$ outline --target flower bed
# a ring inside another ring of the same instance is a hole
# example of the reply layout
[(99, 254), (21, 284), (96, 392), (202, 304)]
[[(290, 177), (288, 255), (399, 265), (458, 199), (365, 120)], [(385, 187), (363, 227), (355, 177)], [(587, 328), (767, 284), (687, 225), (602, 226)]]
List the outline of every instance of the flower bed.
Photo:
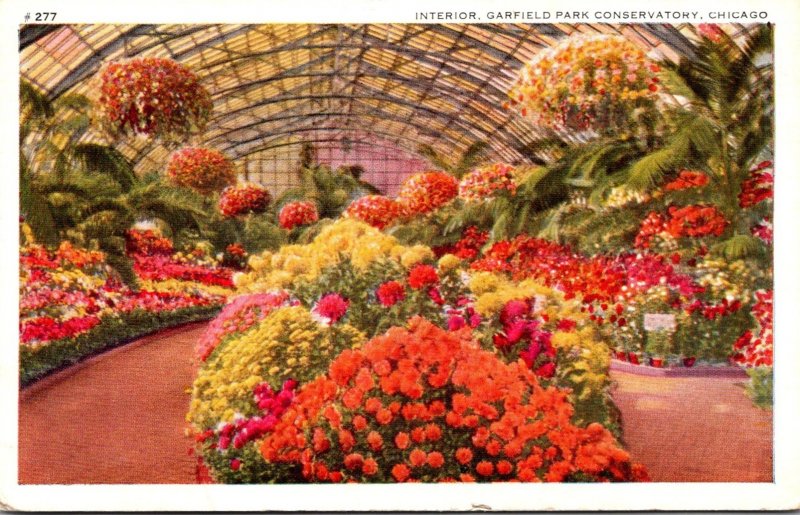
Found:
[[(252, 271), (234, 278), (241, 295), (230, 303), (197, 345), (197, 356), (204, 361), (193, 389), (192, 409), (188, 417), (198, 441), (198, 449), (214, 480), (228, 482), (271, 482), (310, 480), (299, 473), (298, 464), (264, 459), (257, 449), (263, 439), (271, 435), (283, 410), (292, 409), (292, 401), (314, 377), (325, 372), (338, 351), (358, 347), (362, 341), (405, 326), (409, 320), (420, 315), (443, 330), (470, 332), (473, 343), (501, 362), (523, 369), (543, 387), (562, 388), (570, 422), (583, 429), (592, 424), (617, 431), (617, 423), (608, 398), (609, 349), (577, 301), (532, 280), (514, 283), (501, 274), (468, 271), (467, 262), (450, 253), (437, 258), (432, 250), (423, 246), (403, 247), (395, 239), (363, 223), (345, 217), (328, 226), (308, 245), (291, 245), (250, 258)], [(587, 478), (570, 470), (561, 479)], [(280, 407), (265, 399), (281, 395)], [(501, 479), (490, 474), (477, 479)]]
[(120, 282), (105, 263), (104, 253), (75, 248), (65, 241), (55, 252), (34, 244), (20, 249), (20, 372), (22, 384), (26, 384), (52, 371), (105, 348), (112, 347), (137, 336), (174, 324), (211, 317), (217, 312), (231, 290), (230, 270), (200, 264), (202, 260), (186, 263), (185, 258), (173, 253), (170, 241), (151, 231), (130, 231), (127, 247), (134, 259), (134, 268), (140, 280), (140, 290), (133, 290)]

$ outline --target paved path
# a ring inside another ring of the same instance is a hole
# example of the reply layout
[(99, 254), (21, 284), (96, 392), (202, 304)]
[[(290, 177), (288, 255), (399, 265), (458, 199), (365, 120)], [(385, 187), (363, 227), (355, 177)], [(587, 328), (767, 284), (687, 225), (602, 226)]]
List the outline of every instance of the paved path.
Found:
[[(206, 324), (196, 323), (160, 332), (101, 355), (38, 382), (20, 393), (19, 434), (20, 484), (78, 484), (85, 483), (130, 484), (195, 483), (195, 462), (188, 452), (192, 443), (184, 434), (184, 420), (189, 398), (187, 391), (192, 381), (192, 348)], [(646, 377), (612, 370), (613, 397), (621, 411), (625, 444), (635, 460), (647, 465), (654, 482), (747, 482), (772, 480), (772, 413), (754, 407), (744, 393), (742, 379)]]
[(772, 411), (755, 408), (744, 392), (745, 379), (721, 378), (701, 378), (647, 377), (613, 370), (610, 377), (617, 383), (612, 395), (622, 414), (624, 446), (630, 451), (633, 459), (646, 465), (653, 481), (666, 482), (772, 482)]
[(193, 375), (191, 360), (193, 346), (205, 327), (205, 323), (195, 323), (159, 332), (95, 357), (34, 384), (20, 393), (19, 428), (19, 482), (25, 484), (130, 484), (195, 483), (195, 461), (188, 453), (192, 443), (184, 434), (184, 419), (190, 398), (186, 390), (190, 387)]

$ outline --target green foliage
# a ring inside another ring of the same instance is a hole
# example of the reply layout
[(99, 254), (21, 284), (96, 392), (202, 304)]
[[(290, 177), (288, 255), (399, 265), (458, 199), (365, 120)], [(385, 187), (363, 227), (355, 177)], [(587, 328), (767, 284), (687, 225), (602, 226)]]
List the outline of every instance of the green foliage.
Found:
[(437, 152), (432, 146), (425, 144), (419, 145), (417, 149), (418, 154), (425, 158), (437, 169), (449, 173), (457, 178), (461, 178), (468, 172), (479, 166), (486, 161), (489, 145), (483, 141), (478, 141), (473, 143), (466, 149), (462, 155), (455, 159), (449, 159)]
[(673, 335), (672, 331), (664, 330), (658, 330), (654, 331), (648, 331), (646, 334), (646, 338), (645, 351), (650, 354), (657, 357), (666, 357), (674, 352), (675, 346), (673, 340)]
[(750, 368), (746, 370), (750, 380), (746, 387), (746, 391), (748, 395), (752, 400), (755, 405), (763, 409), (771, 409), (773, 404), (773, 371), (772, 367), (759, 367), (755, 368)]
[(139, 310), (121, 314), (117, 317), (104, 317), (99, 324), (87, 332), (77, 336), (53, 341), (39, 348), (20, 346), (20, 385), (25, 386), (49, 374), (104, 351), (124, 344), (136, 338), (176, 325), (213, 318), (219, 310), (219, 306), (201, 306), (166, 312), (154, 312)]

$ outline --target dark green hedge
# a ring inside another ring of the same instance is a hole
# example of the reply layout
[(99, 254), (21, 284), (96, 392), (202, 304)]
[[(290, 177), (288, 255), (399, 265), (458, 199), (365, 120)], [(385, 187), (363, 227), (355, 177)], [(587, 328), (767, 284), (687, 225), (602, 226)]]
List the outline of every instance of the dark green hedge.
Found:
[(193, 307), (160, 313), (138, 310), (123, 314), (119, 317), (106, 317), (96, 326), (89, 331), (78, 336), (53, 341), (47, 345), (36, 349), (20, 346), (20, 387), (26, 386), (53, 372), (64, 368), (103, 351), (122, 345), (147, 334), (176, 325), (213, 318), (220, 311), (221, 305)]

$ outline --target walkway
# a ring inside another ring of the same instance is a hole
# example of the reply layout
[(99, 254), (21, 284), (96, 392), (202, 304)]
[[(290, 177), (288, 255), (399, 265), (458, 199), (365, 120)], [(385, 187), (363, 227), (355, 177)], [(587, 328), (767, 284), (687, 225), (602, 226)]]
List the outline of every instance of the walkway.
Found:
[(184, 420), (189, 400), (188, 390), (193, 376), (191, 360), (193, 346), (205, 327), (205, 323), (195, 323), (160, 332), (93, 358), (38, 382), (20, 393), (19, 432), (19, 482), (26, 484), (134, 484), (195, 483), (195, 461), (188, 453), (192, 443), (184, 434)]
[[(188, 452), (192, 443), (184, 434), (184, 418), (189, 402), (188, 390), (193, 376), (191, 358), (193, 346), (206, 325), (198, 323), (163, 331), (101, 355), (33, 384), (20, 394), (20, 482), (28, 484), (78, 484), (85, 483), (130, 484), (194, 483), (195, 462)], [(612, 395), (621, 411), (625, 444), (635, 460), (647, 466), (654, 482), (747, 482), (772, 480), (772, 413), (755, 408), (743, 392), (743, 379), (719, 378), (645, 377), (615, 370), (610, 374), (616, 385)]]
[(772, 482), (772, 412), (754, 407), (744, 392), (745, 379), (710, 377), (647, 377), (613, 370), (610, 377), (618, 384), (611, 395), (622, 413), (623, 440), (633, 459), (646, 465), (653, 481), (666, 482)]

